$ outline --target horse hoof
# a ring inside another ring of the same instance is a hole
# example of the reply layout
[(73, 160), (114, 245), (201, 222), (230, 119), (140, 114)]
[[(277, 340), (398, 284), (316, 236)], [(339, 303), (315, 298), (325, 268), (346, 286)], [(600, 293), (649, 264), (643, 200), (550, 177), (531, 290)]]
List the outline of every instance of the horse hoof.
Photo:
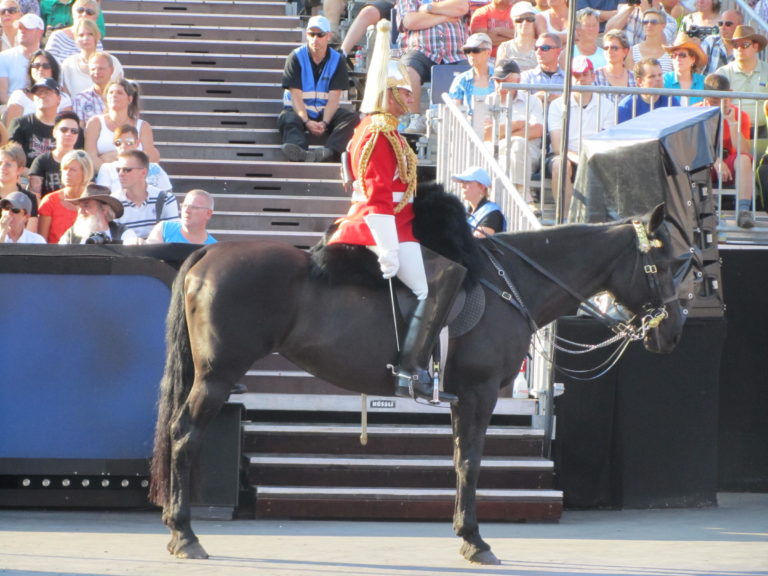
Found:
[(209, 556), (199, 542), (194, 542), (194, 543), (183, 546), (177, 549), (175, 554), (177, 558), (186, 559), (207, 559)]
[(466, 559), (472, 563), (487, 565), (497, 565), (501, 564), (500, 560), (493, 554), (489, 547), (487, 548), (481, 549), (477, 546), (466, 541), (461, 548), (461, 553), (464, 557)]
[(500, 565), (501, 561), (489, 550), (479, 552), (468, 558), (469, 561), (476, 564), (489, 565)]

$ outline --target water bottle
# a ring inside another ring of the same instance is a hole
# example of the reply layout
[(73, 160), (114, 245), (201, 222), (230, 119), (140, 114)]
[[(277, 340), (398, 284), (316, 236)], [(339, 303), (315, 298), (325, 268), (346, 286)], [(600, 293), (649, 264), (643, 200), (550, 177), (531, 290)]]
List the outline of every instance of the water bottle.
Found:
[(354, 71), (360, 73), (366, 73), (366, 50), (364, 46), (360, 46), (355, 52), (354, 61)]
[(524, 359), (521, 365), (519, 372), (514, 381), (513, 386), (513, 392), (512, 397), (515, 399), (527, 399), (529, 396), (529, 389), (526, 375), (527, 367), (527, 359)]

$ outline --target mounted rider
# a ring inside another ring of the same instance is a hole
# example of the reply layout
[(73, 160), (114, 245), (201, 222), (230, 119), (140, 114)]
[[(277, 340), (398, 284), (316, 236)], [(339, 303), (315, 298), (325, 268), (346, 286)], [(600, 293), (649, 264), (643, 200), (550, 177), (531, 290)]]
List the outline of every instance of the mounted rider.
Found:
[(389, 59), (389, 21), (379, 21), (376, 42), (371, 59), (361, 111), (367, 115), (356, 129), (348, 146), (349, 166), (354, 181), (351, 207), (347, 215), (338, 221), (338, 227), (328, 243), (346, 243), (367, 246), (376, 254), (385, 280), (397, 276), (418, 298), (417, 306), (409, 322), (396, 369), (395, 395), (447, 402), (456, 400), (456, 396), (442, 392), (435, 396), (433, 381), (426, 368), (436, 338), (443, 325), (466, 273), (464, 267), (441, 258), (440, 269), (427, 278), (420, 245), (413, 232), (414, 211), (413, 204), (417, 182), (417, 158), (407, 142), (398, 132), (398, 117), (408, 113), (413, 96), (406, 68), (400, 63)]

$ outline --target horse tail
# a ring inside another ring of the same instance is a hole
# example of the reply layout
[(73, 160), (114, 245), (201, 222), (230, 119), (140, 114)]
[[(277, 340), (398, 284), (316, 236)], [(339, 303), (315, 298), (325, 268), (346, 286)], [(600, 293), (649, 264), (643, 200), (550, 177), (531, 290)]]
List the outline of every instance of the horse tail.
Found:
[(180, 269), (173, 283), (171, 300), (166, 320), (166, 361), (158, 399), (158, 412), (155, 433), (153, 455), (150, 468), (150, 481), (149, 500), (157, 505), (163, 506), (169, 494), (171, 455), (171, 425), (189, 394), (194, 378), (194, 370), (185, 309), (185, 279), (189, 269), (205, 255), (205, 249), (201, 249), (189, 256)]

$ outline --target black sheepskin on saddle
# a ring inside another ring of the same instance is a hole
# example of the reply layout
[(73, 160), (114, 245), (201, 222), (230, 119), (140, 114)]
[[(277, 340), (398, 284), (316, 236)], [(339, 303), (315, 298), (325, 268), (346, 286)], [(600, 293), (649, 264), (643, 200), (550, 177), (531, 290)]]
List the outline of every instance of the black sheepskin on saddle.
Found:
[[(468, 225), (466, 210), (458, 198), (445, 192), (442, 186), (433, 181), (419, 184), (414, 202), (415, 221), (414, 234), (422, 245), (445, 257), (462, 264), (468, 269), (468, 279), (473, 280), (478, 277), (482, 263), (481, 253)], [(382, 278), (376, 255), (364, 246), (345, 244), (326, 244), (336, 227), (332, 225), (318, 244), (310, 250), (314, 264), (312, 276), (324, 278), (331, 283), (349, 283), (373, 287), (385, 287), (386, 283)]]

